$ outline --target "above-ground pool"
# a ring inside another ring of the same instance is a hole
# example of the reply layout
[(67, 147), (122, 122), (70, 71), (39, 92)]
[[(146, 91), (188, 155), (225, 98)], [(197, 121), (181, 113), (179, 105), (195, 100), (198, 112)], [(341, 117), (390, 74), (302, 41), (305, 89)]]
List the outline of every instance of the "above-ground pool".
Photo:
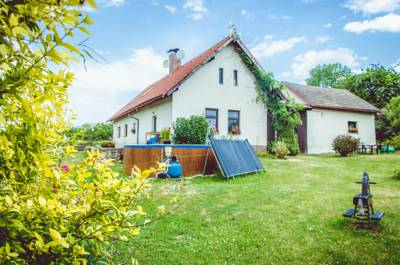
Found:
[(132, 167), (135, 165), (142, 170), (152, 167), (157, 167), (157, 162), (161, 162), (165, 157), (165, 148), (170, 146), (172, 155), (176, 155), (182, 166), (183, 176), (190, 176), (203, 174), (203, 170), (206, 175), (215, 173), (217, 168), (217, 163), (213, 153), (209, 145), (196, 145), (174, 144), (152, 144), (148, 145), (125, 145), (124, 150), (124, 157), (123, 161), (125, 174), (130, 176)]

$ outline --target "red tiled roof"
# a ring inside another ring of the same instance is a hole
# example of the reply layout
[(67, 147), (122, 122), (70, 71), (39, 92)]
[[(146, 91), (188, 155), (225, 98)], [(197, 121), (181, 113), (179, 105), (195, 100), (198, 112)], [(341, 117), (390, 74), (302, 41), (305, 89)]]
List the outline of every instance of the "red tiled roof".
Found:
[(111, 117), (108, 121), (113, 121), (119, 119), (128, 114), (138, 109), (165, 97), (170, 90), (174, 88), (183, 81), (206, 60), (222, 47), (226, 44), (230, 37), (228, 36), (216, 44), (212, 47), (183, 65), (178, 68), (173, 72), (167, 75), (146, 88), (141, 92), (132, 100)]

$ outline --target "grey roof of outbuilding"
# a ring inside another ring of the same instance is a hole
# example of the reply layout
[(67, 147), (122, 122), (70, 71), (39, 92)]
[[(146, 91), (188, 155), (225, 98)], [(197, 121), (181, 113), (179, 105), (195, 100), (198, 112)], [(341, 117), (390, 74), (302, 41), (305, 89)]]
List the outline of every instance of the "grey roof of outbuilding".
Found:
[(311, 107), (316, 108), (330, 109), (339, 110), (359, 112), (369, 112), (373, 113), (381, 111), (374, 106), (364, 100), (353, 94), (350, 91), (343, 89), (325, 88), (305, 85), (287, 82), (283, 82), (286, 88), (294, 94)]

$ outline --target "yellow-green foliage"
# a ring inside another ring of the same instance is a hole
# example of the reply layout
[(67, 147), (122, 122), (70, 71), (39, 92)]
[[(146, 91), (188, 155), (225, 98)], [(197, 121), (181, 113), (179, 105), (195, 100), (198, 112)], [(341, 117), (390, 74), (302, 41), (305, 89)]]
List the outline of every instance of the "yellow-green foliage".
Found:
[(25, 261), (32, 264), (47, 264), (51, 262), (76, 263), (85, 263), (86, 259), (95, 260), (107, 260), (107, 243), (111, 240), (128, 240), (128, 238), (139, 234), (139, 227), (145, 223), (141, 218), (145, 213), (141, 206), (135, 205), (136, 200), (149, 184), (147, 178), (156, 170), (147, 170), (140, 172), (137, 168), (131, 177), (121, 177), (110, 169), (110, 162), (101, 158), (99, 151), (90, 151), (86, 160), (79, 164), (71, 165), (69, 171), (55, 168), (47, 168), (42, 176), (33, 181), (23, 185), (13, 180), (3, 182), (1, 189), (0, 214), (0, 232), (1, 236), (0, 259), (1, 263), (11, 260), (19, 262)]
[(289, 151), (285, 142), (281, 141), (275, 141), (273, 144), (272, 150), (275, 154), (277, 158), (282, 159), (286, 158), (289, 153)]
[[(48, 160), (54, 158), (53, 150), (46, 147), (51, 146), (58, 146), (63, 139), (59, 133), (67, 126), (66, 120), (65, 105), (68, 101), (67, 88), (71, 84), (73, 77), (72, 73), (61, 70), (56, 66), (60, 64), (67, 66), (69, 61), (73, 59), (77, 60), (74, 56), (83, 56), (87, 51), (83, 48), (79, 49), (70, 43), (75, 31), (87, 32), (84, 26), (92, 23), (88, 16), (82, 14), (80, 9), (82, 5), (79, 0), (49, 0), (11, 1), (0, 0), (0, 122), (1, 126), (0, 137), (0, 179), (13, 178), (23, 182), (29, 181), (37, 176), (49, 164)], [(50, 70), (49, 64), (54, 65)]]
[[(70, 60), (88, 53), (84, 48), (84, 44), (76, 45), (69, 43), (77, 30), (87, 34), (85, 26), (92, 23), (88, 16), (81, 13), (81, 8), (85, 1), (79, 0), (0, 0), (0, 264), (83, 264), (108, 259), (107, 243), (110, 239), (123, 240), (139, 234), (138, 227), (147, 222), (143, 219), (144, 211), (136, 202), (143, 191), (149, 185), (146, 179), (155, 170), (146, 170), (141, 172), (136, 168), (132, 177), (122, 177), (110, 170), (110, 162), (101, 158), (99, 152), (89, 152), (86, 160), (79, 164), (59, 167), (64, 153), (70, 153), (74, 150), (65, 143), (62, 134), (68, 122), (65, 105), (68, 101), (67, 89), (74, 75), (58, 68), (60, 64), (67, 66)], [(86, 0), (91, 6), (95, 7), (93, 1)], [(160, 215), (166, 210), (161, 206)]]

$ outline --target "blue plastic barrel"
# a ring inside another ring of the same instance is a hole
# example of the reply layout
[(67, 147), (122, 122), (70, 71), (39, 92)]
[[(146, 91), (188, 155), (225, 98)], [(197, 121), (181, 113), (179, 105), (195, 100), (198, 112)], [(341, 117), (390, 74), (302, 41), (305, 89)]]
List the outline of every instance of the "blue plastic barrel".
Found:
[(172, 162), (171, 165), (169, 165), (167, 174), (172, 178), (179, 178), (182, 174), (182, 167), (180, 163), (178, 162)]

